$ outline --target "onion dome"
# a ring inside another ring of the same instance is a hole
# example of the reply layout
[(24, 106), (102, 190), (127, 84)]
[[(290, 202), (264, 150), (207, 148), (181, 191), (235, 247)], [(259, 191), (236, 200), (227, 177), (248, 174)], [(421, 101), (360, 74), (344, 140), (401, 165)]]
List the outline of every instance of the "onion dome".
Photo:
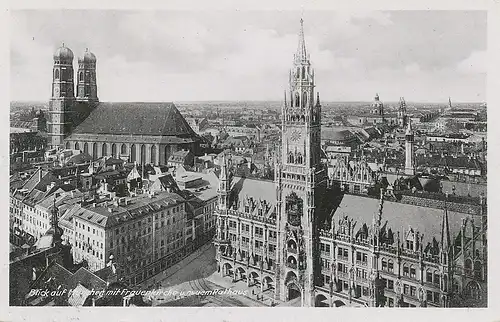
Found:
[(64, 42), (61, 47), (57, 49), (53, 56), (54, 60), (67, 61), (72, 61), (74, 57), (73, 52), (67, 47), (65, 47)]
[(86, 49), (82, 57), (79, 58), (79, 62), (90, 63), (95, 63), (96, 61), (96, 56), (86, 48)]

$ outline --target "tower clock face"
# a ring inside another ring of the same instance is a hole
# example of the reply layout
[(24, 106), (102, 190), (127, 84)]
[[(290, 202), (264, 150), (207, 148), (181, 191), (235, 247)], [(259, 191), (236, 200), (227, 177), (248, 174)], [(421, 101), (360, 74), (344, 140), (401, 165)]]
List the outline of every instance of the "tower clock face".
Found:
[(302, 135), (301, 131), (297, 129), (292, 129), (294, 130), (290, 130), (288, 134), (292, 142), (297, 142), (301, 139)]

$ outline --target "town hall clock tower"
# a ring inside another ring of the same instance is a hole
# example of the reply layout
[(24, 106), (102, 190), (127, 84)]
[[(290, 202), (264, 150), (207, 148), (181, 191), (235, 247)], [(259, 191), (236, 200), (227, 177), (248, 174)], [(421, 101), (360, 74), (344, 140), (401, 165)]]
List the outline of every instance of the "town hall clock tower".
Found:
[(321, 275), (319, 259), (319, 236), (318, 219), (322, 208), (321, 203), (327, 187), (327, 176), (326, 169), (321, 162), (320, 150), (321, 132), (321, 107), (318, 93), (315, 102), (314, 87), (314, 71), (311, 65), (306, 49), (303, 27), (303, 19), (300, 23), (299, 42), (297, 52), (294, 56), (294, 63), (289, 75), (289, 93), (285, 92), (285, 100), (282, 110), (282, 133), (281, 160), (277, 162), (275, 176), (278, 217), (277, 224), (278, 228), (277, 263), (277, 285), (276, 296), (283, 301), (287, 301), (301, 297), (301, 306), (314, 306), (314, 286)]

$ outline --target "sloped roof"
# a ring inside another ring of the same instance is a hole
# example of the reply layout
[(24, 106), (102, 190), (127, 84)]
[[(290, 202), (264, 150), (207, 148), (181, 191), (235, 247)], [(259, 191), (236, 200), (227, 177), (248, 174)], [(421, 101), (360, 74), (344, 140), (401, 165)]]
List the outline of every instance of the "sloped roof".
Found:
[(239, 200), (242, 200), (244, 196), (252, 197), (256, 200), (265, 200), (271, 204), (276, 204), (275, 191), (275, 185), (273, 181), (253, 179), (247, 178), (238, 177), (234, 177), (232, 180), (233, 185), (232, 190), (232, 198), (231, 202), (235, 202), (236, 197), (237, 195)]
[(321, 134), (321, 139), (324, 140), (331, 140), (340, 141), (348, 139), (354, 136), (353, 135), (349, 130), (342, 129), (328, 128), (326, 128), (326, 127), (322, 129)]
[(92, 291), (86, 288), (79, 283), (78, 284), (71, 294), (68, 299), (68, 304), (71, 306), (83, 306), (87, 298), (91, 295)]
[(76, 288), (79, 284), (85, 287), (85, 288), (98, 290), (106, 288), (106, 282), (96, 275), (85, 268), (81, 267), (70, 277), (68, 281), (68, 285), (72, 288)]
[[(434, 237), (439, 241), (441, 236), (441, 229), (442, 217), (444, 213), (443, 209), (430, 208), (407, 204), (388, 201), (384, 201), (382, 219), (382, 223), (388, 222), (387, 227), (392, 229), (394, 233), (409, 229), (410, 227), (424, 234), (424, 240), (428, 242)], [(378, 210), (379, 204), (379, 200), (374, 198), (345, 194), (342, 200), (334, 215), (334, 219), (336, 223), (346, 215), (358, 222), (356, 227), (361, 227), (365, 222), (369, 227), (373, 221), (373, 216)], [(451, 236), (456, 235), (460, 229), (463, 218), (470, 217), (470, 215), (451, 211), (448, 211), (448, 217)]]
[(197, 136), (177, 109), (173, 103), (100, 103), (90, 114), (74, 131), (75, 134), (83, 134), (87, 133), (94, 134), (137, 135), (166, 136), (179, 136), (192, 137)]

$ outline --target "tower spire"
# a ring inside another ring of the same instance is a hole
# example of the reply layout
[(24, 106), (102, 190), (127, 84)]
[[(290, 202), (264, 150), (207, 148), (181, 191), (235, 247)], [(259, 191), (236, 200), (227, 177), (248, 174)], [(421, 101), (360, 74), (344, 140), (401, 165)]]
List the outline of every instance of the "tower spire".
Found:
[(301, 17), (300, 22), (300, 24), (299, 39), (297, 52), (296, 57), (297, 60), (307, 60), (307, 54), (306, 49), (304, 32), (303, 25), (303, 20)]

